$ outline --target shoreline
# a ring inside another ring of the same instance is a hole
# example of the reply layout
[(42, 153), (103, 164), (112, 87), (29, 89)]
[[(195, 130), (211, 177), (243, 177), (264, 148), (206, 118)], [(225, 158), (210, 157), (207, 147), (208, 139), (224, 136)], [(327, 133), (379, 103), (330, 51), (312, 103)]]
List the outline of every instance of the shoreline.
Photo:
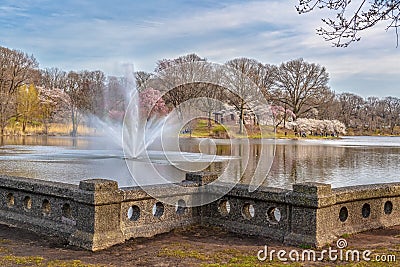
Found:
[[(186, 134), (182, 134), (178, 137), (187, 139), (194, 138), (202, 139), (200, 138), (217, 139), (241, 139), (245, 138), (252, 139), (277, 139), (300, 140), (331, 140), (340, 139), (348, 137), (400, 137), (400, 135), (352, 135), (328, 136), (320, 136), (308, 135), (305, 137), (287, 135), (289, 136), (283, 136), (281, 135), (273, 137), (262, 137), (240, 136), (235, 136), (231, 138), (226, 138), (218, 137), (210, 135), (211, 136), (195, 135), (189, 136)], [(4, 138), (14, 138), (37, 137), (54, 137), (77, 138), (84, 138), (103, 137), (107, 137), (104, 135), (87, 135), (83, 134), (83, 135), (72, 136), (65, 134), (46, 134), (48, 135), (42, 134), (17, 134), (13, 135), (0, 135), (0, 139)]]

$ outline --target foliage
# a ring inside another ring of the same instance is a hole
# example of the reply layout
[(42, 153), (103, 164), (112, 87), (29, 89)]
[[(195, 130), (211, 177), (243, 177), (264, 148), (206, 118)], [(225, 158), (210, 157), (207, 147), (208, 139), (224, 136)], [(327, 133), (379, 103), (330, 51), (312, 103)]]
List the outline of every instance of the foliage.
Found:
[(25, 84), (29, 84), (31, 80), (33, 80), (35, 72), (33, 71), (39, 66), (35, 58), (17, 50), (13, 50), (0, 46), (0, 135), (4, 135), (4, 130), (11, 118), (16, 116), (17, 104), (18, 98), (17, 100), (18, 89)]
[(39, 117), (40, 107), (39, 103), (38, 92), (34, 85), (30, 84), (31, 85), (24, 85), (20, 87), (17, 93), (17, 100), (18, 98), (17, 106), (17, 110), (16, 119), (17, 123), (22, 123), (22, 132), (25, 133), (26, 127), (28, 123), (32, 123), (35, 119), (35, 118)]

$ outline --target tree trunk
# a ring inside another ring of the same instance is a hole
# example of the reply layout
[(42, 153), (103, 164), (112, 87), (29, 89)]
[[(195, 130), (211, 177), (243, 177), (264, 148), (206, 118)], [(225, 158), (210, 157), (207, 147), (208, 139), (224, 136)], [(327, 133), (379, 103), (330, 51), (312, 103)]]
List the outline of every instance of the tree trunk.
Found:
[(208, 130), (210, 133), (212, 124), (211, 121), (211, 111), (209, 111), (208, 114)]
[(240, 109), (239, 124), (239, 134), (243, 134), (243, 126), (244, 122), (243, 124), (244, 118), (244, 105), (242, 104)]
[(283, 124), (283, 128), (286, 129), (286, 122), (287, 108), (286, 103), (284, 106), (284, 111)]
[(76, 137), (77, 135), (77, 115), (73, 108), (72, 110), (71, 113), (72, 126), (72, 130), (70, 134), (72, 137)]

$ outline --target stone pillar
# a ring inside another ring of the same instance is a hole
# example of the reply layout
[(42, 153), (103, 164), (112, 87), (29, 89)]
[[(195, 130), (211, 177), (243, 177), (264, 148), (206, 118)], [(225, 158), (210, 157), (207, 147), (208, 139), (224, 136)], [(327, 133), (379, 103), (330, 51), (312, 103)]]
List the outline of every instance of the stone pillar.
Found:
[(208, 184), (218, 179), (218, 173), (214, 172), (204, 171), (202, 172), (190, 172), (186, 174), (185, 181), (188, 181), (196, 183), (199, 186)]
[(288, 244), (299, 245), (309, 245), (315, 247), (320, 247), (336, 239), (332, 232), (334, 228), (334, 221), (331, 219), (333, 207), (336, 201), (335, 195), (332, 193), (331, 186), (332, 185), (319, 183), (302, 183), (293, 185), (293, 191), (287, 195), (287, 199), (290, 204), (289, 219), (289, 230), (283, 241)]
[(76, 202), (77, 208), (75, 212), (77, 230), (70, 236), (69, 241), (70, 244), (94, 251), (104, 249), (116, 244), (123, 243), (125, 239), (120, 227), (121, 213), (121, 203), (123, 199), (123, 194), (118, 188), (118, 183), (114, 181), (101, 179), (82, 180), (79, 185), (79, 198)]

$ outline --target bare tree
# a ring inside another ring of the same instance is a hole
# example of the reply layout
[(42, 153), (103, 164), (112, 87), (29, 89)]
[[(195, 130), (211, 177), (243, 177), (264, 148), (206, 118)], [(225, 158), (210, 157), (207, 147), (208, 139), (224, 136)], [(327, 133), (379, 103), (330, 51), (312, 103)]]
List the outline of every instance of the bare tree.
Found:
[[(230, 102), (239, 113), (239, 133), (242, 134), (245, 120), (245, 110), (249, 108), (250, 103), (264, 96), (262, 88), (263, 89), (266, 84), (265, 82), (266, 70), (265, 66), (261, 63), (253, 59), (243, 58), (236, 58), (225, 63), (225, 65), (233, 70), (233, 72), (229, 72), (226, 76), (228, 87), (235, 93), (229, 96)], [(264, 92), (267, 91), (265, 86)]]
[(260, 82), (261, 82), (260, 86), (259, 86), (262, 93), (266, 99), (270, 100), (271, 98), (271, 90), (275, 82), (276, 75), (277, 69), (275, 65), (265, 64), (263, 68), (259, 66), (260, 76)]
[(271, 96), (274, 101), (286, 106), (292, 110), (296, 118), (298, 118), (306, 114), (313, 109), (317, 109), (325, 103), (331, 100), (332, 93), (328, 86), (329, 76), (325, 68), (317, 64), (305, 62), (303, 59), (297, 59), (284, 63), (282, 63), (276, 71), (275, 82), (271, 91)]
[[(107, 80), (105, 92), (105, 109), (111, 117), (115, 116), (119, 117), (118, 120), (122, 120), (123, 115), (127, 108), (128, 104), (129, 98), (126, 87), (126, 79), (121, 77), (110, 76)], [(117, 119), (116, 117), (112, 119)]]
[(69, 97), (69, 107), (72, 126), (71, 136), (77, 136), (78, 131), (78, 127), (82, 120), (85, 114), (92, 114), (103, 117), (105, 109), (104, 99), (105, 77), (104, 73), (100, 71), (86, 71), (76, 72), (70, 71), (66, 77), (66, 81), (63, 87), (64, 91)]
[(82, 88), (80, 85), (80, 75), (76, 72), (70, 71), (67, 75), (65, 83), (63, 87), (65, 93), (69, 96), (70, 100), (70, 106), (68, 107), (70, 114), (70, 118), (72, 123), (72, 127), (71, 136), (76, 136), (77, 134), (78, 126), (82, 117), (82, 113), (80, 112), (80, 108), (85, 106), (85, 100), (82, 92)]
[(196, 104), (196, 108), (201, 111), (207, 114), (208, 122), (208, 126), (209, 132), (211, 129), (212, 116), (213, 112), (219, 111), (223, 109), (222, 102), (225, 98), (226, 92), (220, 86), (216, 84), (198, 83), (196, 87), (199, 92), (198, 96), (199, 98)]
[(40, 79), (38, 85), (45, 88), (50, 89), (57, 88), (61, 88), (64, 86), (67, 73), (64, 71), (58, 68), (47, 68), (40, 70)]
[(26, 83), (30, 83), (31, 73), (39, 66), (35, 58), (17, 50), (12, 50), (4, 47), (0, 47), (0, 132), (2, 136), (4, 134), (4, 130), (12, 116), (18, 116), (17, 111), (17, 89)]
[[(360, 1), (356, 1), (355, 6), (350, 6), (354, 1), (346, 0), (299, 0), (299, 6), (296, 7), (298, 12), (301, 14), (309, 12), (317, 8), (319, 9), (326, 8), (336, 12), (335, 18), (326, 18), (322, 19), (327, 28), (322, 27), (317, 30), (317, 34), (323, 36), (326, 41), (332, 41), (335, 47), (347, 47), (350, 43), (361, 40), (358, 33), (374, 26), (380, 21), (384, 21), (387, 23), (386, 30), (395, 29), (397, 44), (398, 47), (398, 30), (400, 18), (400, 0), (374, 0), (368, 1), (364, 0)], [(349, 15), (348, 14), (353, 7), (355, 11)]]
[(387, 115), (386, 118), (387, 125), (390, 127), (391, 133), (392, 134), (394, 134), (394, 128), (398, 125), (400, 125), (400, 99), (395, 97), (387, 97), (383, 99), (383, 101), (385, 105), (385, 110)]
[(190, 54), (188, 55), (182, 56), (175, 59), (166, 59), (158, 61), (156, 69), (156, 81), (152, 83), (153, 88), (156, 88), (165, 93), (164, 97), (166, 104), (172, 105), (177, 108), (179, 115), (183, 114), (180, 108), (180, 104), (190, 99), (197, 98), (199, 91), (196, 87), (196, 82), (203, 80), (205, 76), (209, 75), (211, 70), (210, 66), (204, 58), (202, 58), (195, 54)]
[(365, 110), (365, 100), (361, 97), (355, 94), (349, 93), (343, 93), (336, 96), (339, 103), (338, 108), (338, 115), (337, 119), (341, 121), (348, 127), (356, 127), (363, 124), (362, 121), (362, 114)]
[(85, 105), (80, 108), (85, 111), (100, 118), (104, 116), (106, 112), (105, 107), (105, 100), (104, 93), (105, 95), (106, 78), (105, 74), (99, 70), (94, 71), (85, 71), (81, 72), (82, 80), (82, 91), (85, 95), (87, 97)]
[(384, 109), (384, 103), (377, 97), (368, 97), (366, 100), (365, 106), (366, 112), (366, 122), (368, 123), (368, 127), (370, 131), (374, 131), (379, 127), (383, 125)]
[(155, 74), (143, 71), (137, 71), (139, 72), (135, 72), (136, 84), (136, 86), (139, 91), (143, 91), (149, 88), (149, 83)]

